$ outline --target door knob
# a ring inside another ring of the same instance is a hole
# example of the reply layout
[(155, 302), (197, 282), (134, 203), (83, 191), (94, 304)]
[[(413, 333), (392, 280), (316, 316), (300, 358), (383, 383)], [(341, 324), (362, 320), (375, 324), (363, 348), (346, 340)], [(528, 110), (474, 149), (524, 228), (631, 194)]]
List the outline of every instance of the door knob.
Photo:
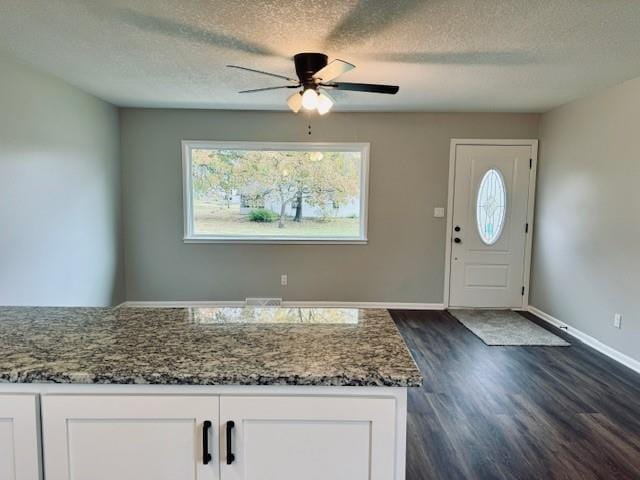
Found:
[(454, 242), (458, 244), (462, 243), (461, 242), (461, 239), (457, 237), (455, 239), (454, 237)]
[(457, 226), (453, 229), (457, 232), (459, 232), (461, 229), (461, 227), (459, 226)]

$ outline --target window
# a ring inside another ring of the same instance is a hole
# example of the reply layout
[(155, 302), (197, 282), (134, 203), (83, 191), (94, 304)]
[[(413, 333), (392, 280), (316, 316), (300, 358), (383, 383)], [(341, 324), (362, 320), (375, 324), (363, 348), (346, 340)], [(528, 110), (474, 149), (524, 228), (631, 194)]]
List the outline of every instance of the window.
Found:
[(322, 143), (194, 142), (184, 141), (183, 146), (185, 241), (190, 242), (319, 243), (366, 243), (366, 212), (368, 172), (368, 144), (344, 143)]
[(479, 234), (483, 242), (488, 245), (493, 245), (499, 238), (502, 232), (506, 211), (506, 186), (502, 175), (497, 169), (491, 169), (486, 172), (481, 181), (478, 192), (476, 213), (477, 225)]

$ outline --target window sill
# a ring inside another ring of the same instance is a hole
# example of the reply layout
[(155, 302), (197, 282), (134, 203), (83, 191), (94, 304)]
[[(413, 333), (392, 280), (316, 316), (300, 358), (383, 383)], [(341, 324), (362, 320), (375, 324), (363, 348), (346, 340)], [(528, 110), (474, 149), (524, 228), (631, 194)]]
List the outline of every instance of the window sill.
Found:
[(232, 238), (210, 237), (183, 237), (184, 244), (196, 244), (200, 243), (205, 244), (276, 244), (317, 245), (366, 245), (369, 241), (365, 239), (322, 238), (311, 239), (297, 238)]

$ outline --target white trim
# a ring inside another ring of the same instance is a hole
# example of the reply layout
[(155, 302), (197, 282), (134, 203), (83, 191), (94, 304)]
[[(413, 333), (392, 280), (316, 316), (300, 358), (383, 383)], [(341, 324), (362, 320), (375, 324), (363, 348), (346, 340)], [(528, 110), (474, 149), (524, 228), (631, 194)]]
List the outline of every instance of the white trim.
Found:
[(524, 266), (524, 284), (525, 289), (523, 299), (523, 308), (527, 308), (529, 304), (531, 265), (533, 238), (535, 215), (535, 202), (536, 186), (538, 155), (538, 140), (534, 140), (532, 144), (532, 149), (531, 153), (532, 163), (530, 174), (528, 202), (528, 210), (527, 215), (528, 231), (526, 239)]
[(456, 151), (458, 145), (530, 146), (531, 149), (532, 166), (529, 179), (527, 222), (529, 226), (525, 247), (523, 283), (525, 291), (521, 308), (525, 308), (528, 304), (532, 244), (534, 220), (535, 192), (538, 151), (538, 140), (532, 139), (464, 139), (452, 138), (450, 142), (449, 169), (446, 231), (445, 244), (445, 268), (444, 275), (443, 304), (446, 309), (449, 305), (450, 295), (451, 253), (454, 193), (455, 183), (455, 173)]
[(444, 305), (440, 303), (422, 303), (400, 302), (322, 302), (288, 301), (284, 301), (283, 306), (295, 307), (304, 308), (302, 307), (313, 308), (350, 308), (393, 309), (416, 310), (444, 310)]
[[(440, 303), (382, 302), (352, 302), (330, 301), (283, 301), (281, 306), (287, 308), (335, 308), (390, 309), (419, 310), (444, 310), (445, 306)], [(246, 306), (245, 301), (125, 301), (115, 308), (204, 308), (227, 307), (241, 307)]]
[(184, 237), (182, 241), (186, 244), (271, 244), (326, 245), (344, 245), (348, 244), (365, 245), (369, 242), (365, 239), (350, 239), (343, 237), (325, 237), (321, 240), (317, 239), (312, 239), (306, 240), (300, 237), (289, 237), (285, 238), (281, 237), (246, 238), (242, 239), (236, 238), (227, 238), (204, 236), (195, 236), (193, 237)]
[(224, 307), (238, 307), (246, 305), (245, 301), (125, 301), (115, 308), (191, 308)]
[[(183, 239), (184, 243), (264, 244), (312, 244), (316, 245), (331, 244), (368, 244), (368, 208), (370, 144), (353, 142), (280, 142), (200, 141), (182, 140), (181, 144), (182, 148), (183, 221), (184, 231)], [(295, 151), (344, 151), (361, 153), (360, 196), (360, 235), (356, 237), (312, 237), (256, 236), (207, 235), (195, 234), (193, 230), (193, 200), (192, 196), (190, 151), (195, 148), (255, 150), (264, 151), (276, 151), (280, 150)]]
[(634, 359), (603, 343), (591, 336), (565, 323), (533, 306), (528, 306), (526, 310), (539, 318), (556, 327), (561, 329), (584, 343), (592, 348), (635, 371), (640, 373), (640, 361)]
[(450, 145), (449, 170), (448, 186), (447, 209), (445, 245), (445, 266), (444, 279), (443, 302), (446, 309), (449, 305), (450, 299), (450, 284), (451, 264), (452, 242), (453, 218), (453, 212), (452, 210), (454, 198), (455, 174), (455, 167), (456, 145), (453, 138)]

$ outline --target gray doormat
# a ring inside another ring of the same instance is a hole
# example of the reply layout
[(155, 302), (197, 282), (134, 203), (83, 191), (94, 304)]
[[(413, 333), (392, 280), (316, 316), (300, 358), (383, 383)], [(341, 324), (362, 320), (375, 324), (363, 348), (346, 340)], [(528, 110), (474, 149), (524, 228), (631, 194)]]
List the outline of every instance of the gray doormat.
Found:
[(492, 346), (569, 346), (570, 344), (561, 338), (525, 318), (516, 312), (508, 310), (457, 310), (450, 310), (450, 313), (477, 336), (486, 344)]

